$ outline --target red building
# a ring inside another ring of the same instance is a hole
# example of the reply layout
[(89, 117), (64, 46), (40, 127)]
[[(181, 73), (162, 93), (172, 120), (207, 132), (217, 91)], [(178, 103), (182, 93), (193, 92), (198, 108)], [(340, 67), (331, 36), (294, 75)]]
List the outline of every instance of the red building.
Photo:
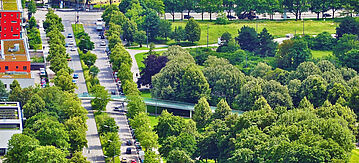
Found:
[(21, 0), (0, 0), (0, 30), (1, 36), (0, 34), (0, 39), (18, 39), (20, 38), (21, 28), (20, 23), (21, 25), (21, 15), (22, 11), (21, 4)]
[(21, 0), (0, 0), (0, 80), (5, 84), (5, 88), (9, 90), (11, 82), (16, 79), (19, 83), (21, 87), (26, 87), (34, 85), (34, 80), (31, 75), (31, 61), (29, 55), (28, 49), (28, 45), (26, 39), (23, 39), (21, 35), (21, 25), (22, 11)]

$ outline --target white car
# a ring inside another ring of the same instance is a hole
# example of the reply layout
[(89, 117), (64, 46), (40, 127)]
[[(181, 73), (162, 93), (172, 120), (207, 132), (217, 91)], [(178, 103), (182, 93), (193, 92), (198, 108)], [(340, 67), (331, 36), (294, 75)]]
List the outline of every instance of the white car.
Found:
[(76, 51), (76, 49), (75, 48), (71, 48), (70, 51)]
[(100, 44), (100, 46), (106, 46), (106, 42), (104, 41), (103, 40)]

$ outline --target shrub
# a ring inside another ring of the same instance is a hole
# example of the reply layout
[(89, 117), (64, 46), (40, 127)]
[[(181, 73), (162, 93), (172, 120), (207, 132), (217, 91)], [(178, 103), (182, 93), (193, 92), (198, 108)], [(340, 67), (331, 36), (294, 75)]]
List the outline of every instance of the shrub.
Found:
[(225, 14), (226, 13), (221, 12), (223, 13), (219, 13), (218, 15), (215, 23), (218, 24), (225, 25), (229, 23), (229, 21)]

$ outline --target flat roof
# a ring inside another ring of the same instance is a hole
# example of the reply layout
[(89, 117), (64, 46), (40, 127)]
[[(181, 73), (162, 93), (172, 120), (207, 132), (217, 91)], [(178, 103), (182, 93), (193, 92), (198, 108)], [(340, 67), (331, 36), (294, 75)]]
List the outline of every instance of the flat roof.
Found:
[(0, 78), (3, 79), (8, 79), (6, 78), (11, 79), (27, 79), (32, 78), (32, 77), (31, 73), (27, 73), (21, 74), (18, 73), (10, 74), (8, 72), (6, 73), (0, 73)]
[(1, 139), (0, 140), (0, 148), (8, 148), (8, 141), (11, 139), (12, 135), (17, 134), (19, 134), (23, 132), (20, 130), (0, 130)]
[(27, 42), (23, 39), (11, 39), (7, 40), (1, 40), (1, 59), (0, 61), (30, 61), (29, 53), (26, 44), (27, 46)]
[(0, 0), (0, 10), (13, 11), (17, 11), (21, 10), (21, 0)]

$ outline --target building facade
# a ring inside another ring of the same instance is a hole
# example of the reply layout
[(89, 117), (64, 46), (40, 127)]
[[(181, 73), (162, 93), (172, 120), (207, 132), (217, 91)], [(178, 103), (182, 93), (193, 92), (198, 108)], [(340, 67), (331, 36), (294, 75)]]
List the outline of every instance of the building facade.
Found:
[(4, 83), (7, 90), (10, 90), (10, 85), (13, 80), (17, 80), (22, 88), (34, 85), (34, 80), (31, 75), (31, 60), (29, 56), (27, 40), (22, 36), (21, 22), (22, 18), (22, 11), (21, 0), (0, 0), (0, 58), (0, 80)]

